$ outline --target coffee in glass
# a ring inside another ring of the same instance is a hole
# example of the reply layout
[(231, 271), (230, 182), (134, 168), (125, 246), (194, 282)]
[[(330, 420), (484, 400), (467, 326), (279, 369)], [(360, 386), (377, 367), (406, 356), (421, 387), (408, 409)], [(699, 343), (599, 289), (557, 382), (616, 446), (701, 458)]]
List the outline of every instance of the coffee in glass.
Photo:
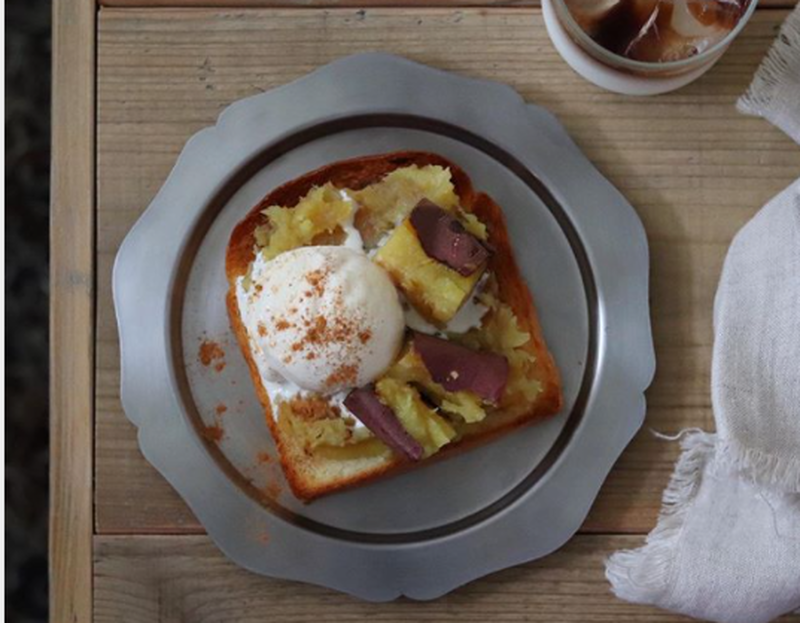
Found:
[(673, 75), (693, 70), (718, 58), (752, 13), (756, 0), (552, 0), (556, 15), (570, 38), (593, 57), (606, 65), (640, 75)]

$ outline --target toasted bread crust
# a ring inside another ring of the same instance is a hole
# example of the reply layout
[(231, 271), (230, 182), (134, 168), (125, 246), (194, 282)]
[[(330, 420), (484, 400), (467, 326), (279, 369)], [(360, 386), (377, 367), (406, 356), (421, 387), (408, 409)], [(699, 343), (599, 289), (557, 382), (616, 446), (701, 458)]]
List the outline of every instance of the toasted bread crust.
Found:
[[(229, 287), (226, 301), (233, 331), (244, 355), (259, 399), (264, 409), (267, 423), (278, 448), (284, 473), (295, 495), (307, 501), (335, 491), (365, 483), (441, 459), (483, 443), (504, 433), (555, 414), (562, 408), (562, 395), (559, 375), (551, 355), (546, 347), (531, 295), (520, 273), (513, 254), (502, 210), (487, 194), (475, 192), (468, 176), (460, 167), (440, 156), (426, 152), (405, 151), (337, 162), (318, 169), (278, 187), (262, 199), (233, 230), (226, 253), (226, 271)], [(446, 446), (435, 455), (418, 463), (413, 463), (394, 455), (352, 474), (319, 484), (304, 476), (311, 460), (282, 436), (272, 415), (272, 406), (250, 351), (248, 338), (239, 313), (236, 297), (236, 279), (247, 272), (250, 263), (255, 257), (254, 230), (266, 221), (261, 211), (272, 205), (293, 207), (314, 187), (330, 182), (338, 187), (358, 190), (379, 181), (394, 169), (410, 166), (438, 165), (450, 169), (452, 182), (464, 210), (475, 214), (487, 227), (494, 251), (489, 267), (495, 274), (498, 283), (500, 299), (511, 307), (521, 326), (532, 337), (524, 347), (536, 356), (536, 369), (531, 379), (542, 383), (542, 391), (530, 411), (521, 415), (504, 418), (502, 413), (493, 413), (490, 423), (456, 442)]]

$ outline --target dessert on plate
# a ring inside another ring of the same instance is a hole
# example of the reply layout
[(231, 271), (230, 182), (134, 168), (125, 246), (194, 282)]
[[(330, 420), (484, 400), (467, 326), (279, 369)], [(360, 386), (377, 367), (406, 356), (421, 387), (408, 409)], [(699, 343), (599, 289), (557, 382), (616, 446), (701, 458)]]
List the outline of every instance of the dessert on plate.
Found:
[(307, 500), (417, 466), (557, 413), (563, 404), (559, 375), (543, 338), (530, 293), (516, 266), (502, 211), (488, 195), (475, 191), (465, 171), (443, 157), (427, 152), (401, 152), (337, 162), (289, 182), (269, 193), (233, 230), (226, 254), (229, 316), (280, 455), (282, 467), (295, 496)]

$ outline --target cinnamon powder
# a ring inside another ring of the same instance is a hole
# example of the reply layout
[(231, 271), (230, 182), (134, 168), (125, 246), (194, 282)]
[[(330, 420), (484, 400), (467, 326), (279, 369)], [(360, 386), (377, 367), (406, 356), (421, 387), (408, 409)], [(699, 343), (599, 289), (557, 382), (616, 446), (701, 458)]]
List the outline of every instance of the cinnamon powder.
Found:
[(263, 493), (269, 498), (273, 500), (277, 499), (282, 493), (282, 487), (277, 481), (273, 481), (264, 486)]
[(356, 381), (358, 373), (358, 367), (355, 365), (350, 365), (346, 364), (338, 367), (326, 378), (325, 385), (329, 387), (336, 385), (354, 385)]
[(266, 452), (259, 452), (257, 455), (257, 460), (259, 464), (269, 464), (272, 460), (272, 458), (270, 454)]
[(210, 441), (218, 442), (222, 439), (224, 435), (224, 431), (221, 426), (217, 425), (211, 425), (209, 426), (205, 426), (202, 433), (205, 438)]
[(205, 339), (201, 342), (198, 353), (198, 357), (202, 365), (207, 367), (216, 362), (215, 368), (221, 364), (224, 368), (224, 362), (225, 352), (217, 342)]

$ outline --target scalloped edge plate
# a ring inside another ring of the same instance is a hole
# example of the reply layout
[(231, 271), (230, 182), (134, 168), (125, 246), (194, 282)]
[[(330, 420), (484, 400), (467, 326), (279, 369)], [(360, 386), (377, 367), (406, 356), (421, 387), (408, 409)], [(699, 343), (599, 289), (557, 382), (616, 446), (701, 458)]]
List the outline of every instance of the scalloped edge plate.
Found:
[[(292, 83), (237, 102), (222, 112), (215, 126), (198, 132), (187, 143), (167, 181), (124, 240), (114, 265), (113, 288), (121, 345), (121, 398), (126, 415), (137, 427), (141, 452), (183, 497), (220, 549), (237, 564), (263, 575), (315, 583), (373, 601), (387, 601), (403, 595), (416, 599), (433, 599), (488, 573), (544, 556), (562, 546), (578, 530), (611, 467), (642, 424), (645, 411), (644, 391), (652, 381), (655, 365), (648, 306), (648, 252), (645, 232), (633, 208), (583, 155), (554, 116), (542, 108), (527, 104), (513, 89), (497, 83), (464, 78), (383, 53), (367, 53), (340, 59)], [(181, 351), (182, 296), (193, 256), (216, 215), (247, 179), (284, 154), (326, 136), (361, 128), (408, 128), (453, 138), (493, 159), (528, 186), (557, 221), (575, 254), (589, 307), (588, 360), (583, 364), (581, 381), (552, 450), (531, 471), (529, 477), (483, 509), (442, 527), (396, 534), (374, 534), (321, 525), (249, 493), (197, 431)]]

